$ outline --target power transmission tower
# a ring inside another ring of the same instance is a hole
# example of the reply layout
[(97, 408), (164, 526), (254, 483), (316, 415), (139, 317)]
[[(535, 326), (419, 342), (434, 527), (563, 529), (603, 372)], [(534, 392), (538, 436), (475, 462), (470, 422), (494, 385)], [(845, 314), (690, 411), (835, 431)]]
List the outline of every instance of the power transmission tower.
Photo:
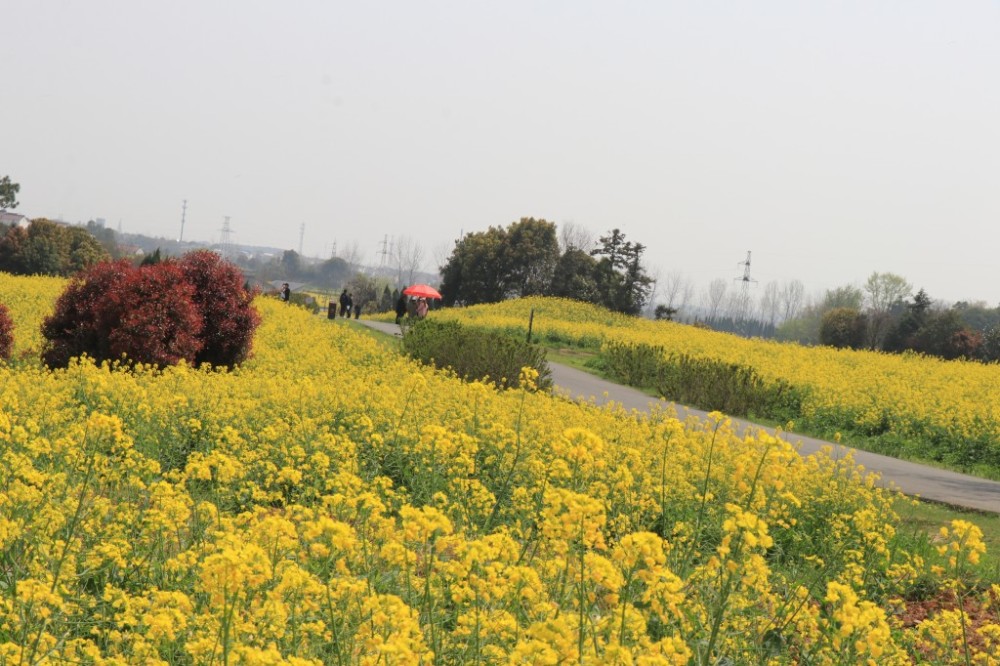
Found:
[(378, 253), (380, 256), (380, 267), (384, 267), (386, 263), (387, 256), (391, 253), (392, 242), (388, 236), (389, 235), (385, 235), (383, 240), (380, 245), (381, 245), (381, 249)]
[(737, 264), (744, 266), (744, 273), (742, 278), (735, 278), (743, 281), (744, 285), (753, 282), (758, 282), (750, 277), (751, 254), (748, 250), (746, 260)]
[(178, 240), (178, 242), (183, 242), (183, 236), (185, 223), (186, 213), (186, 200), (183, 200), (182, 207), (182, 213), (180, 233)]
[(755, 283), (758, 281), (750, 277), (751, 257), (751, 252), (747, 251), (746, 260), (737, 264), (744, 266), (744, 271), (742, 277), (735, 278), (735, 280), (741, 280), (742, 284), (739, 297), (739, 301), (737, 305), (737, 312), (734, 313), (734, 318), (738, 322), (745, 322), (748, 318), (749, 313), (750, 295), (749, 288), (751, 283)]
[(225, 215), (223, 227), (220, 231), (220, 249), (223, 256), (228, 258), (230, 251), (229, 247), (231, 240), (232, 231), (230, 225), (230, 217)]

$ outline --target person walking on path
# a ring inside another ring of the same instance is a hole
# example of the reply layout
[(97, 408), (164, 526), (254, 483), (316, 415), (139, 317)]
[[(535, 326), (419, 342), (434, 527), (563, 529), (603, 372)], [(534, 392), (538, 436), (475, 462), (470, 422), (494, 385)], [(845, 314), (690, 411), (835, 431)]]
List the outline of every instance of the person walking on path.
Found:
[(407, 296), (402, 293), (401, 292), (395, 306), (396, 320), (396, 324), (400, 325), (404, 316), (407, 314)]
[(340, 317), (343, 318), (345, 317), (348, 310), (348, 295), (345, 287), (339, 297), (340, 313)]

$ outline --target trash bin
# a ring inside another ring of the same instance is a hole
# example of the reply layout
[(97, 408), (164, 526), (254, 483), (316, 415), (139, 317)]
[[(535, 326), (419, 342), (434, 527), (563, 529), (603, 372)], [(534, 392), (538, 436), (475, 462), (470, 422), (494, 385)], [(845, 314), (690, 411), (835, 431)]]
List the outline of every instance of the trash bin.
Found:
[(328, 313), (327, 315), (328, 319), (336, 319), (337, 306), (335, 301), (330, 301), (328, 304)]

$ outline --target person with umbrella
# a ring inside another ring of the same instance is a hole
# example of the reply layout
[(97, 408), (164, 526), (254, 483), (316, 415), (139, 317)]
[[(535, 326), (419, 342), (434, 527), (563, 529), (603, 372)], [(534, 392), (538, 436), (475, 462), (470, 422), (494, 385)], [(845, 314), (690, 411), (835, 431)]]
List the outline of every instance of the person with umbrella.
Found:
[(434, 288), (425, 284), (415, 284), (408, 287), (403, 290), (403, 293), (409, 296), (417, 298), (422, 297), (426, 299), (432, 298), (435, 299), (441, 299), (442, 297), (440, 293)]
[(425, 297), (419, 297), (417, 300), (416, 311), (416, 315), (418, 319), (422, 319), (426, 317), (428, 310), (428, 305), (427, 301)]

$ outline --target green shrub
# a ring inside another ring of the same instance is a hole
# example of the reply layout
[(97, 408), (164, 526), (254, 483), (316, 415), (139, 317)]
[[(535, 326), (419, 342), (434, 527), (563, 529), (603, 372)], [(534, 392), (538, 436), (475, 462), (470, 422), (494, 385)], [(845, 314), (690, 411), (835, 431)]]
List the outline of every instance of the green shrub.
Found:
[(315, 297), (307, 293), (291, 292), (289, 301), (290, 303), (304, 308), (309, 311), (314, 315), (319, 313), (321, 309)]
[(705, 410), (717, 410), (732, 416), (755, 416), (781, 421), (796, 419), (801, 413), (803, 391), (783, 381), (767, 382), (752, 367), (695, 357), (681, 353), (667, 353), (663, 347), (608, 342), (602, 349), (603, 367), (612, 377), (628, 385), (655, 390), (666, 399)]
[(543, 389), (551, 386), (551, 372), (547, 365), (544, 349), (520, 339), (494, 331), (464, 327), (456, 322), (443, 322), (432, 319), (424, 319), (406, 328), (403, 338), (403, 349), (410, 357), (437, 367), (450, 369), (463, 379), (474, 380), (486, 378), (500, 388), (518, 387), (520, 371), (524, 367), (532, 367), (538, 371), (538, 387)]

